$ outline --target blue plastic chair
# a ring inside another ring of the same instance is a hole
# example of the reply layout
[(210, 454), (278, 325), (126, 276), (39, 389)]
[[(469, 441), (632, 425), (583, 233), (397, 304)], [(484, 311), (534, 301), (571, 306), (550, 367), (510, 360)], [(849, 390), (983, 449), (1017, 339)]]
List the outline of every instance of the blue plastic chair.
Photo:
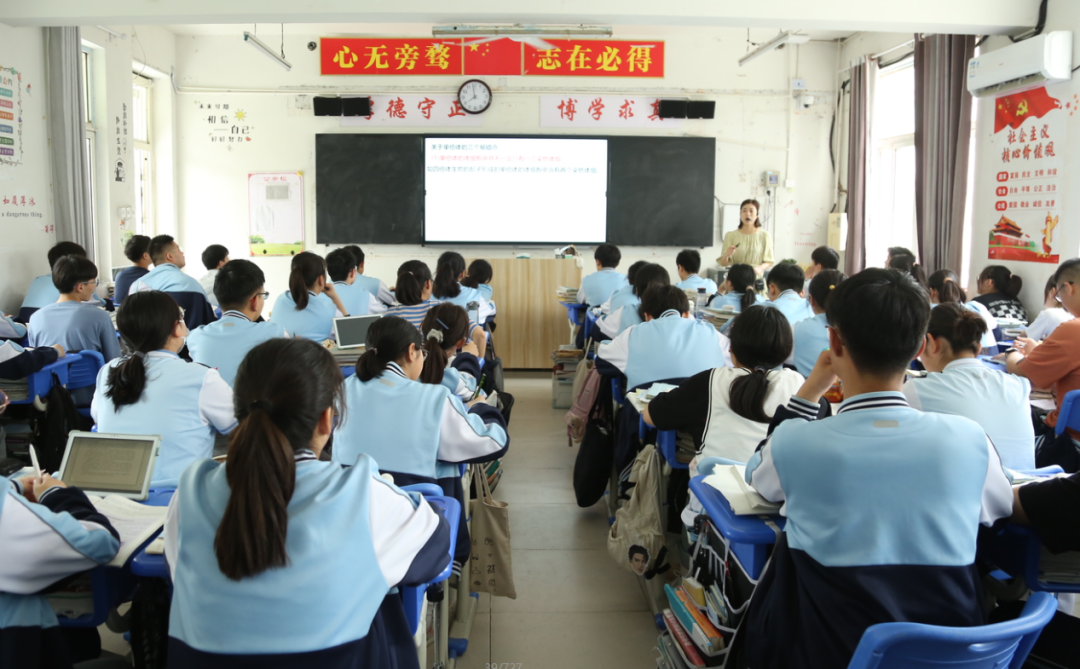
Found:
[[(86, 387), (95, 387), (98, 373), (105, 363), (103, 356), (100, 352), (89, 350), (84, 350), (79, 352), (81, 359), (73, 363), (70, 368), (68, 382), (65, 387), (70, 391)], [(89, 406), (76, 406), (77, 411), (82, 415), (89, 418), (91, 415)]]
[(847, 669), (930, 669), (944, 667), (951, 669), (1019, 669), (1024, 663), (1041, 631), (1053, 616), (1057, 607), (1057, 600), (1047, 593), (1034, 593), (1025, 605), (1022, 615), (1016, 620), (978, 627), (943, 627), (911, 623), (885, 623), (872, 626), (865, 631)]
[(591, 310), (587, 310), (585, 313), (584, 328), (584, 336), (586, 340), (590, 339), (593, 331), (599, 318), (600, 317)]
[[(674, 430), (657, 430), (656, 444), (669, 466), (673, 469), (688, 469), (689, 465), (677, 461), (677, 432)], [(643, 442), (650, 431), (657, 429), (645, 424), (644, 417), (639, 417), (639, 439)]]
[(1066, 394), (1061, 404), (1057, 424), (1055, 430), (1057, 435), (1061, 435), (1067, 428), (1075, 430), (1080, 430), (1080, 401), (1080, 390), (1073, 390)]
[(52, 380), (54, 373), (61, 384), (67, 386), (69, 382), (70, 367), (74, 364), (81, 361), (82, 354), (66, 354), (66, 356), (44, 367), (27, 378), (28, 387), (27, 400), (14, 400), (9, 403), (16, 405), (25, 405), (33, 403), (35, 398), (46, 398), (52, 388)]

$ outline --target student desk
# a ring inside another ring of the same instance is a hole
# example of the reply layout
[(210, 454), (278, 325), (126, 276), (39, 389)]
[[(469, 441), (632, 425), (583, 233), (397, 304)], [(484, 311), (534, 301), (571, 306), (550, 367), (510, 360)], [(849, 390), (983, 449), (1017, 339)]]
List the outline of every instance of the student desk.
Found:
[[(722, 493), (704, 482), (705, 476), (698, 476), (691, 479), (689, 486), (722, 536), (730, 542), (732, 550), (740, 561), (750, 578), (756, 580), (760, 577), (768, 558), (770, 548), (777, 540), (778, 532), (784, 529), (787, 520), (779, 515), (771, 516), (736, 516)], [(778, 530), (769, 526), (770, 521)]]

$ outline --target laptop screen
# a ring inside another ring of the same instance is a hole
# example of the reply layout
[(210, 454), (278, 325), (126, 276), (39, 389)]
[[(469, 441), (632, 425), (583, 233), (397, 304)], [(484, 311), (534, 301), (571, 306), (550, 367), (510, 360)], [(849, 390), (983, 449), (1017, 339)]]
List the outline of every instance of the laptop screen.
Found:
[(382, 316), (380, 315), (348, 317), (335, 319), (338, 348), (358, 347), (365, 344), (367, 333), (372, 324)]
[(157, 438), (119, 438), (86, 434), (73, 436), (69, 446), (62, 478), (67, 485), (99, 493), (140, 494), (147, 477), (147, 469), (152, 466), (154, 450), (158, 442)]

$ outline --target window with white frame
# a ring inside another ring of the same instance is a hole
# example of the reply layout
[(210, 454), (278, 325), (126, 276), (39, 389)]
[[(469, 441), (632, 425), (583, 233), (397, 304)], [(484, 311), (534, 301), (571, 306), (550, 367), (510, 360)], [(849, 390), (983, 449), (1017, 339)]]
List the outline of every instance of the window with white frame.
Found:
[(872, 147), (870, 173), (868, 180), (868, 220), (865, 236), (868, 266), (884, 266), (890, 246), (903, 246), (917, 253), (915, 197), (916, 176), (915, 134), (915, 83), (913, 61), (909, 59), (899, 64), (880, 70), (876, 85), (872, 126)]
[(153, 81), (133, 73), (132, 132), (136, 196), (135, 201), (135, 234), (153, 236), (152, 179), (151, 171), (152, 157), (150, 116), (150, 89)]
[(87, 47), (83, 46), (81, 50), (81, 67), (84, 86), (82, 106), (83, 110), (86, 135), (87, 172), (89, 180), (91, 228), (93, 232), (94, 246), (98, 249), (97, 208), (98, 199), (97, 194), (97, 134), (93, 100), (94, 77), (93, 56), (91, 50)]

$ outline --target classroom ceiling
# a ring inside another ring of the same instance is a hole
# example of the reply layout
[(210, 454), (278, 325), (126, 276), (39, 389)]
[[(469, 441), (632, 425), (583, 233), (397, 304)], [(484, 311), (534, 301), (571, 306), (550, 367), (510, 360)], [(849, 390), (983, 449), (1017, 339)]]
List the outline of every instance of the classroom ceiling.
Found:
[(1039, 0), (906, 0), (899, 2), (856, 0), (771, 0), (765, 3), (742, 0), (682, 0), (660, 3), (650, 0), (564, 0), (545, 4), (530, 0), (398, 0), (388, 3), (365, 0), (226, 0), (155, 0), (151, 2), (128, 0), (37, 0), (23, 3), (7, 2), (1, 22), (13, 26), (97, 25), (215, 25), (259, 22), (295, 24), (424, 24), (461, 23), (596, 24), (628, 26), (703, 26), (737, 28), (796, 28), (806, 30), (916, 32), (986, 34), (1016, 33), (1036, 25)]

